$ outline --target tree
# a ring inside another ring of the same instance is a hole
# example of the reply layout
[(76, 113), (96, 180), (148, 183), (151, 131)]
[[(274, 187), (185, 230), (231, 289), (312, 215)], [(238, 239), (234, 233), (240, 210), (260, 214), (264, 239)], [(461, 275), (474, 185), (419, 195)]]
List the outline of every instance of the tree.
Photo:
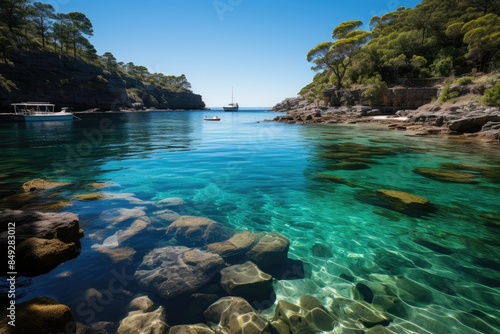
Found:
[(0, 0), (0, 26), (5, 26), (8, 30), (3, 34), (8, 33), (8, 38), (15, 42), (19, 41), (23, 26), (25, 25), (28, 15), (28, 5), (31, 0)]
[(39, 2), (35, 2), (32, 7), (33, 8), (32, 12), (30, 16), (33, 18), (33, 22), (40, 34), (42, 39), (42, 47), (45, 48), (46, 42), (46, 35), (51, 26), (51, 21), (56, 18), (55, 10), (52, 5)]
[(111, 52), (105, 52), (102, 57), (104, 60), (108, 69), (116, 69), (117, 65), (117, 60)]
[(339, 89), (343, 87), (343, 80), (348, 69), (351, 66), (353, 58), (359, 51), (369, 38), (370, 34), (369, 32), (357, 29), (363, 24), (360, 20), (343, 22), (335, 28), (332, 33), (333, 42), (324, 42), (319, 44), (308, 52), (307, 56), (307, 60), (316, 64), (311, 68), (316, 71), (325, 70), (331, 70), (334, 74), (336, 78), (336, 85)]
[(490, 13), (483, 16), (475, 20), (470, 21), (463, 25), (462, 29), (462, 33), (464, 33), (464, 41), (468, 46), (468, 52), (466, 56), (475, 62), (477, 67), (480, 71), (484, 71), (494, 57), (500, 55), (500, 18), (498, 15)]
[(66, 15), (69, 24), (68, 29), (69, 34), (73, 48), (73, 55), (76, 59), (77, 55), (77, 50), (79, 46), (84, 46), (87, 50), (90, 44), (84, 35), (93, 36), (93, 29), (91, 21), (82, 13), (78, 12), (71, 12)]

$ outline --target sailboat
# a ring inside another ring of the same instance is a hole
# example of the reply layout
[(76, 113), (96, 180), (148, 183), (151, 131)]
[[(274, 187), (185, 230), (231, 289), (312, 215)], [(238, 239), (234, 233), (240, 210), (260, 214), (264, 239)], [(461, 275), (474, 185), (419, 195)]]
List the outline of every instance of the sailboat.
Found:
[(233, 100), (233, 88), (232, 91), (231, 101), (228, 105), (224, 106), (223, 107), (224, 111), (229, 112), (234, 111), (238, 111), (239, 107), (238, 103), (234, 103)]

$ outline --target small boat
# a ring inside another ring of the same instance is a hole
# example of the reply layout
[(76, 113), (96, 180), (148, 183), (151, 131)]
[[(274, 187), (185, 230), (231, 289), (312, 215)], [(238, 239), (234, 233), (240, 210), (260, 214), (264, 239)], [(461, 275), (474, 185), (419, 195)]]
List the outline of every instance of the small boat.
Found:
[(232, 91), (231, 101), (228, 105), (224, 106), (223, 107), (224, 111), (228, 112), (231, 111), (238, 111), (239, 107), (238, 103), (233, 102), (233, 88)]
[(23, 102), (21, 103), (15, 103), (11, 104), (14, 108), (14, 114), (10, 114), (10, 118), (15, 121), (22, 121), (26, 122), (39, 121), (69, 121), (73, 119), (73, 113), (68, 112), (68, 108), (64, 108), (61, 112), (55, 112), (55, 105), (50, 103), (44, 102)]
[(204, 120), (207, 121), (220, 121), (221, 119), (217, 116), (212, 117), (210, 118), (206, 116), (204, 116)]

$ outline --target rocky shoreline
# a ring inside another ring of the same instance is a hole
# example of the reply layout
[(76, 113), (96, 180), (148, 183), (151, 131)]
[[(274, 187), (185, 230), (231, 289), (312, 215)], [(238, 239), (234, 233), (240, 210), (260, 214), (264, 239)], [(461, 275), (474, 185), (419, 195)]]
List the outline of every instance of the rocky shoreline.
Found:
[(409, 131), (416, 135), (460, 135), (465, 138), (476, 138), (488, 142), (500, 142), (500, 111), (498, 107), (489, 107), (476, 102), (467, 102), (452, 104), (443, 104), (431, 103), (423, 105), (415, 110), (400, 110), (390, 115), (384, 115), (381, 109), (368, 106), (334, 107), (321, 106), (308, 102), (304, 98), (300, 97), (286, 99), (273, 107), (270, 111), (281, 112), (286, 112), (286, 115), (274, 117), (274, 121), (291, 124), (319, 124), (342, 123), (376, 123), (384, 125), (389, 129)]

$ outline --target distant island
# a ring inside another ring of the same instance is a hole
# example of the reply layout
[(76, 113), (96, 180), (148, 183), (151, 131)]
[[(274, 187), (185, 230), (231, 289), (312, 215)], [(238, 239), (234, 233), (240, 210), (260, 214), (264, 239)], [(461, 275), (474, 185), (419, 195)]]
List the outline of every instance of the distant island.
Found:
[[(345, 21), (332, 30), (332, 40), (319, 43), (307, 53), (307, 60), (313, 64), (312, 69), (318, 72), (311, 83), (304, 87), (297, 98), (288, 99), (276, 105), (272, 110), (288, 112), (286, 116), (278, 117), (278, 121), (293, 123), (325, 123), (358, 121), (365, 116), (391, 115), (399, 111), (399, 116), (408, 118), (412, 125), (424, 125), (430, 133), (442, 132), (435, 129), (445, 126), (445, 132), (468, 133), (488, 131), (486, 138), (500, 142), (500, 36), (500, 2), (488, 0), (456, 1), (424, 0), (414, 8), (401, 7), (382, 16), (374, 16), (370, 22), (370, 31), (362, 30), (363, 22), (357, 20)], [(464, 126), (451, 125), (456, 121), (461, 121)], [(403, 129), (406, 125), (391, 125)], [(470, 119), (464, 123), (461, 119)]]
[(94, 35), (92, 24), (83, 13), (73, 12), (65, 14), (59, 13), (49, 4), (24, 0), (18, 0), (0, 4), (0, 111), (9, 111), (11, 103), (25, 101), (50, 101), (60, 107), (69, 107), (75, 110), (84, 110), (159, 109), (204, 109), (205, 105), (201, 96), (191, 91), (191, 85), (184, 75), (177, 76), (158, 73), (150, 73), (146, 67), (129, 63), (119, 62), (110, 51), (99, 56), (88, 38)]

